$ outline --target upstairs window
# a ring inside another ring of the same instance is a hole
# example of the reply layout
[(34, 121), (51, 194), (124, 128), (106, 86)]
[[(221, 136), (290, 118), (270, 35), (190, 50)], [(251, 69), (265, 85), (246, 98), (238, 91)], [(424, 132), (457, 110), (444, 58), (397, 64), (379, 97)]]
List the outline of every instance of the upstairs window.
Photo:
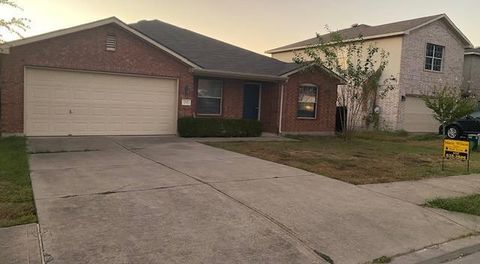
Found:
[(428, 42), (426, 49), (426, 54), (425, 69), (427, 70), (439, 72), (442, 70), (443, 57), (444, 51), (444, 46), (437, 45), (429, 43)]
[(198, 79), (197, 102), (197, 113), (201, 115), (220, 115), (222, 107), (222, 99), (223, 81), (219, 80), (209, 79)]
[(298, 102), (297, 117), (300, 118), (309, 118), (313, 119), (316, 118), (318, 87), (310, 84), (300, 85), (299, 90)]

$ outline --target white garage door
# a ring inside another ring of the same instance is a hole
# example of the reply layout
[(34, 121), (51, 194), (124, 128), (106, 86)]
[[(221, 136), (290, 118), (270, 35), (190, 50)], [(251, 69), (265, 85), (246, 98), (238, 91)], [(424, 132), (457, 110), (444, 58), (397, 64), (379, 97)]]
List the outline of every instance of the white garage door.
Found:
[(31, 136), (82, 135), (141, 135), (176, 134), (177, 95), (176, 80), (108, 74), (26, 68), (25, 73), (25, 135)]
[(405, 102), (404, 125), (404, 129), (409, 132), (438, 132), (439, 126), (439, 122), (434, 119), (433, 115), (433, 111), (426, 106), (422, 98), (407, 96)]

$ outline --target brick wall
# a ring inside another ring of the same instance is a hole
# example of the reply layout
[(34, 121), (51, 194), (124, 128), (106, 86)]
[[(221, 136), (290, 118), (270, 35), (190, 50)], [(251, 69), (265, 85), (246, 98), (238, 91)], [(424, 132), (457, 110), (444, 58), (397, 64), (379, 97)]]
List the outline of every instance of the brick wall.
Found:
[(278, 83), (264, 83), (262, 87), (261, 93), (261, 108), (260, 117), (262, 124), (263, 131), (274, 133), (278, 133), (279, 118), (280, 94), (280, 88)]
[[(81, 70), (98, 71), (172, 77), (179, 79), (179, 101), (183, 98), (192, 98), (194, 89), (189, 89), (189, 94), (185, 94), (185, 87), (193, 88), (193, 78), (188, 66), (182, 63), (175, 58), (117, 26), (112, 24), (29, 44), (12, 48), (9, 55), (3, 56), (0, 70), (1, 104), (1, 126), (2, 132), (15, 133), (23, 133), (23, 92), (24, 66), (40, 66)], [(115, 34), (117, 41), (117, 50), (113, 52), (105, 51), (105, 42), (107, 34)], [(192, 107), (183, 107), (179, 105), (179, 116), (192, 115)]]
[(238, 80), (226, 79), (228, 80), (224, 80), (223, 97), (223, 117), (228, 118), (241, 119), (243, 116), (243, 89), (244, 81)]
[[(284, 88), (283, 113), (282, 132), (287, 133), (311, 132), (322, 133), (333, 133), (335, 130), (336, 104), (338, 80), (332, 77), (326, 72), (319, 70), (312, 71), (298, 72), (290, 77)], [(298, 100), (298, 93), (300, 85), (305, 83), (314, 84), (319, 88), (317, 102), (317, 113), (315, 119), (303, 119), (297, 118)]]
[[(420, 95), (430, 93), (436, 87), (441, 87), (446, 85), (460, 87), (463, 79), (464, 47), (461, 41), (442, 19), (419, 29), (413, 31), (409, 34), (404, 36), (402, 52), (399, 86), (400, 91), (396, 100), (400, 100), (401, 96), (410, 95)], [(442, 63), (442, 72), (432, 72), (424, 69), (426, 48), (427, 43), (430, 43), (444, 46), (444, 57)], [(399, 113), (397, 121), (396, 119), (398, 130), (403, 128), (405, 108), (405, 102), (399, 102)]]
[[(263, 131), (275, 133), (278, 132), (279, 102), (279, 88), (278, 83), (261, 82), (260, 99), (260, 120), (262, 123)], [(245, 83), (251, 83), (255, 81), (250, 81), (231, 79), (223, 79), (222, 109), (222, 114), (217, 117), (239, 119), (243, 119), (243, 91)], [(198, 84), (199, 76), (195, 81), (195, 88)], [(200, 116), (202, 115), (196, 114)]]

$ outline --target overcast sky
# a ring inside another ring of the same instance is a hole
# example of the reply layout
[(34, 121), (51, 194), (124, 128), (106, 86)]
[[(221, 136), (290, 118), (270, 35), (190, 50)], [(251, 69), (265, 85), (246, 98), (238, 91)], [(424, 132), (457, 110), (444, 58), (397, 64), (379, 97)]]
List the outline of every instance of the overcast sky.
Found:
[[(375, 25), (442, 13), (446, 13), (475, 46), (480, 46), (480, 2), (473, 0), (400, 0), (327, 0), (208, 0), (136, 0), (132, 1), (120, 0), (13, 0), (25, 10), (17, 11), (10, 8), (0, 8), (0, 18), (16, 15), (29, 18), (31, 27), (23, 36), (30, 36), (114, 16), (127, 23), (135, 22), (144, 19), (157, 19), (260, 53), (266, 50), (316, 36), (316, 32), (325, 33), (324, 27), (327, 23), (332, 30), (344, 28), (356, 23)], [(8, 35), (7, 40), (16, 38)]]

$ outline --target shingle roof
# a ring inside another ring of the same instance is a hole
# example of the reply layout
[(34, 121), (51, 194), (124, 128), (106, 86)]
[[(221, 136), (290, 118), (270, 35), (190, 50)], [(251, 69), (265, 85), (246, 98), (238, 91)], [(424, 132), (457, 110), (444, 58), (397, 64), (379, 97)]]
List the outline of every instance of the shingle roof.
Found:
[(182, 56), (204, 69), (211, 70), (256, 74), (271, 75), (278, 76), (291, 71), (299, 67), (299, 65), (292, 63), (287, 63), (255, 53), (215, 39), (157, 20), (143, 20), (129, 26)]
[[(409, 30), (413, 29), (431, 21), (438, 19), (442, 17), (446, 17), (446, 14), (438, 14), (440, 15), (435, 15), (402, 21), (380, 25), (375, 26), (371, 26), (363, 24), (357, 25), (357, 26), (340, 30), (338, 32), (344, 40), (349, 40), (359, 38), (360, 35), (364, 38), (389, 35), (398, 33), (399, 35)], [(280, 47), (267, 51), (267, 53), (274, 53), (278, 51), (287, 50), (309, 46), (318, 43), (317, 37), (309, 39), (284, 46)], [(331, 40), (331, 33), (327, 34), (321, 35), (322, 40), (327, 43)], [(466, 41), (468, 42), (468, 38)]]

